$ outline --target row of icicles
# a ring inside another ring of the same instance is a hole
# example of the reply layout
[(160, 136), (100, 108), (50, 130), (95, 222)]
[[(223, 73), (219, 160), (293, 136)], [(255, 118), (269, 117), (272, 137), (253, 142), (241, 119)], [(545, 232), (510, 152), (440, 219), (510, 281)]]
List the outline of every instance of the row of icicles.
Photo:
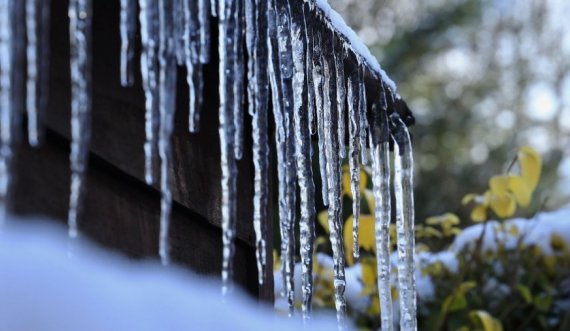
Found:
[[(203, 89), (202, 66), (210, 60), (210, 16), (217, 16), (219, 63), (219, 128), (221, 155), (223, 254), (222, 276), (224, 293), (231, 291), (236, 220), (236, 161), (242, 157), (244, 110), (246, 104), (252, 123), (254, 177), (253, 218), (259, 279), (261, 285), (267, 270), (266, 246), (268, 214), (269, 149), (268, 112), (271, 104), (276, 132), (279, 213), (284, 291), (292, 314), (294, 310), (295, 227), (298, 189), (300, 201), (300, 254), (302, 266), (302, 316), (307, 322), (311, 315), (313, 250), (315, 235), (315, 186), (312, 173), (313, 135), (318, 136), (318, 155), (323, 201), (327, 206), (334, 265), (334, 288), (337, 317), (341, 326), (345, 313), (345, 259), (342, 236), (341, 163), (347, 156), (345, 140), (348, 125), (348, 160), (353, 198), (355, 258), (359, 257), (358, 232), (360, 164), (370, 164), (373, 170), (378, 276), (382, 330), (392, 330), (391, 270), (389, 234), (391, 214), (389, 149), (393, 144), (396, 208), (400, 325), (403, 330), (416, 330), (416, 302), (414, 268), (414, 228), (412, 147), (406, 125), (394, 110), (399, 97), (369, 65), (326, 16), (319, 6), (324, 1), (268, 0), (121, 0), (120, 28), (121, 44), (121, 82), (123, 86), (133, 86), (137, 19), (142, 47), (140, 58), (142, 83), (145, 96), (145, 181), (153, 185), (153, 159), (159, 153), (161, 204), (159, 254), (164, 265), (169, 263), (168, 231), (172, 199), (169, 174), (172, 156), (170, 144), (175, 110), (177, 66), (186, 66), (189, 91), (189, 132), (198, 132)], [(24, 96), (30, 146), (38, 146), (41, 131), (38, 127), (47, 103), (49, 55), (49, 0), (0, 0), (0, 205), (4, 211), (9, 190), (15, 126), (22, 111)], [(77, 237), (77, 216), (80, 209), (90, 138), (91, 86), (91, 42), (92, 0), (69, 0), (71, 95), (71, 190), (68, 220), (70, 237)], [(368, 104), (364, 78), (367, 70), (380, 80), (378, 97)], [(20, 67), (25, 57), (27, 62), (26, 73), (12, 69)]]

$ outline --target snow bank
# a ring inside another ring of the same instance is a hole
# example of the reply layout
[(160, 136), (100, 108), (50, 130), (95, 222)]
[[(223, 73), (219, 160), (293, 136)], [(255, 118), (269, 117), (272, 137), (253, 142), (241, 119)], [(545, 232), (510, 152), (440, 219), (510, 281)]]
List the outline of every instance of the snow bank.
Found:
[[(298, 330), (301, 325), (301, 318), (288, 319), (276, 316), (271, 309), (262, 307), (239, 292), (222, 303), (219, 282), (195, 275), (178, 267), (163, 268), (157, 261), (134, 261), (101, 249), (83, 240), (69, 241), (63, 227), (39, 221), (18, 221), (10, 220), (0, 234), (0, 329), (5, 330), (220, 330)], [(312, 321), (311, 330), (335, 330), (336, 320), (323, 318)]]

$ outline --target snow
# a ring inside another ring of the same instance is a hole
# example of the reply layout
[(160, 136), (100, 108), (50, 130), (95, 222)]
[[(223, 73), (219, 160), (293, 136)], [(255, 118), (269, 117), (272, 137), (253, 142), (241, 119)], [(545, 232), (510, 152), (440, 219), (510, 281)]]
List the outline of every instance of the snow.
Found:
[(395, 94), (397, 86), (381, 67), (378, 61), (371, 53), (367, 46), (363, 43), (354, 30), (347, 25), (341, 15), (331, 7), (327, 0), (316, 0), (315, 2), (317, 6), (328, 20), (333, 29), (344, 37), (347, 41), (350, 48), (354, 53), (362, 58), (371, 70), (381, 78), (383, 82), (387, 84)]
[[(505, 232), (499, 229), (499, 222), (495, 221), (489, 221), (483, 238), (482, 245), (483, 250), (497, 250), (497, 242), (504, 242), (507, 249), (512, 249), (516, 248), (517, 240), (518, 236), (509, 231), (514, 226), (523, 237), (522, 242), (527, 245), (538, 245), (544, 254), (553, 254), (554, 252), (550, 244), (550, 240), (553, 234), (558, 235), (570, 245), (570, 205), (555, 211), (538, 213), (536, 216), (530, 219), (517, 218), (504, 221)], [(475, 243), (480, 236), (483, 228), (483, 224), (476, 224), (465, 229), (457, 236), (451, 246), (450, 250), (458, 254), (463, 249)]]
[[(78, 239), (74, 240), (73, 257), (69, 258), (69, 242), (63, 227), (49, 221), (10, 219), (0, 236), (0, 316), (2, 330), (162, 330), (298, 330), (301, 326), (301, 320), (287, 319), (275, 315), (271, 309), (263, 307), (239, 292), (221, 301), (219, 285), (212, 279), (197, 275), (177, 267), (163, 268), (157, 260), (135, 261), (99, 248), (89, 242)], [(311, 330), (333, 330), (337, 326), (333, 316), (320, 316), (311, 321)]]

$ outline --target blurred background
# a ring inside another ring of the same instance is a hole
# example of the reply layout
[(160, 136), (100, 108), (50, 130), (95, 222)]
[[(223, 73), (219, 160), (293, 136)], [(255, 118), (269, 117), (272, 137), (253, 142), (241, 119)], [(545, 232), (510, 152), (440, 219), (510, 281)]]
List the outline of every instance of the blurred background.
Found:
[(397, 83), (399, 94), (406, 100), (416, 116), (416, 124), (413, 128), (416, 167), (415, 186), (417, 222), (422, 222), (426, 217), (450, 211), (467, 220), (468, 211), (461, 206), (461, 198), (468, 192), (482, 193), (492, 175), (505, 172), (520, 146), (529, 144), (541, 153), (544, 164), (541, 182), (534, 200), (535, 206), (527, 210), (554, 209), (570, 202), (570, 19), (570, 0), (498, 0), (492, 1), (468, 0), (328, 0), (369, 47), (382, 66)]

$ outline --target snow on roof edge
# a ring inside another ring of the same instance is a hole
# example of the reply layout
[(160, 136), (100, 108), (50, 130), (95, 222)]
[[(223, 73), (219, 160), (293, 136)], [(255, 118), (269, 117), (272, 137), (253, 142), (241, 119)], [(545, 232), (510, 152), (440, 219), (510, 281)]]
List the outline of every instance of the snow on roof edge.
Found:
[(394, 93), (396, 93), (397, 87), (395, 83), (381, 67), (378, 61), (371, 53), (369, 49), (361, 40), (353, 29), (348, 26), (340, 14), (333, 9), (328, 2), (328, 0), (315, 0), (316, 5), (328, 19), (331, 26), (348, 41), (350, 47), (356, 55), (359, 55), (368, 65), (373, 72), (379, 75), (382, 80), (391, 88)]

